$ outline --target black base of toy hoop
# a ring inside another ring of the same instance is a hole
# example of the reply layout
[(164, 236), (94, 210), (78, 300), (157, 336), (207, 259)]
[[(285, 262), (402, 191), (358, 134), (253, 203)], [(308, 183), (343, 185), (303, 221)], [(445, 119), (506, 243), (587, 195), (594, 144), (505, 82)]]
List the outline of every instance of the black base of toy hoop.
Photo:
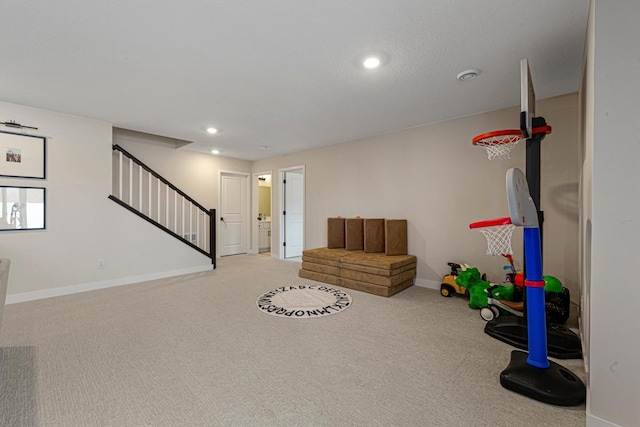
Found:
[(554, 405), (565, 406), (576, 406), (584, 402), (586, 398), (586, 388), (583, 382), (569, 370), (550, 360), (550, 368), (538, 368), (527, 364), (528, 353), (515, 350), (511, 354), (511, 360), (509, 365), (500, 375), (500, 383), (505, 388), (536, 400)]
[[(520, 349), (528, 350), (528, 332), (526, 319), (514, 316), (507, 317), (498, 317), (486, 323), (484, 331), (487, 335)], [(572, 331), (563, 325), (547, 324), (547, 352), (549, 356), (559, 359), (580, 359), (583, 357), (582, 352), (581, 339)]]

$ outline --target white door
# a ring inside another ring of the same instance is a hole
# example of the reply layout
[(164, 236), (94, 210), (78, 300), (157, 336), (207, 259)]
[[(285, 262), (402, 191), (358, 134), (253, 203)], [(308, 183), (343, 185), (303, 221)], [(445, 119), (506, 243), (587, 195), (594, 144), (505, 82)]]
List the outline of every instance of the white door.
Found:
[(223, 256), (246, 253), (247, 237), (246, 227), (247, 215), (247, 184), (248, 178), (246, 175), (227, 173), (221, 173), (221, 202), (219, 226), (220, 244), (220, 255)]
[(284, 254), (283, 258), (290, 258), (302, 256), (304, 241), (304, 169), (297, 169), (284, 171), (282, 175), (283, 179), (283, 206), (284, 242), (283, 244)]

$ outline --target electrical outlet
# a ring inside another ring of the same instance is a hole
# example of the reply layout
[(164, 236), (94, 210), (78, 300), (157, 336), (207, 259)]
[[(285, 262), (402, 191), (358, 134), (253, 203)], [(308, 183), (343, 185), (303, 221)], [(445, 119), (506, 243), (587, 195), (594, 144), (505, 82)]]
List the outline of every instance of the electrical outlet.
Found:
[(97, 263), (97, 267), (100, 269), (103, 269), (105, 267), (105, 263), (104, 259), (98, 259)]

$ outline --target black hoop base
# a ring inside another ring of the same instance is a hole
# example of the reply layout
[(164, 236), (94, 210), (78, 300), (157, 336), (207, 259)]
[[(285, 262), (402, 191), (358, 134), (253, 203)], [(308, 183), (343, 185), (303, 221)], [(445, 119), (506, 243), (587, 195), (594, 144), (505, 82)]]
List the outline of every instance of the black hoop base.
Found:
[[(528, 350), (528, 332), (526, 320), (520, 317), (512, 316), (506, 317), (499, 317), (487, 322), (484, 329), (485, 333), (494, 338), (520, 349)], [(562, 325), (549, 324), (547, 327), (547, 351), (549, 356), (560, 359), (580, 359), (583, 357), (582, 352), (581, 340), (574, 332)]]
[(528, 353), (516, 350), (511, 352), (511, 360), (509, 365), (500, 375), (501, 385), (507, 389), (542, 402), (562, 406), (576, 406), (584, 402), (586, 398), (586, 388), (583, 382), (571, 371), (552, 361), (549, 368), (539, 368), (531, 366), (527, 362)]

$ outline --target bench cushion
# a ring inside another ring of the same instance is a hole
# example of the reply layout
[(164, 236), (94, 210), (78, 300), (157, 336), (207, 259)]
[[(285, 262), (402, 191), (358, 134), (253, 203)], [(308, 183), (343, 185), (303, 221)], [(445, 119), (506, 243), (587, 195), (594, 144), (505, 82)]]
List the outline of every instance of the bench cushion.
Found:
[(303, 255), (302, 257), (302, 261), (305, 262), (309, 262), (335, 267), (339, 267), (340, 265), (339, 261), (335, 261), (319, 258), (312, 257)]
[(395, 269), (386, 269), (355, 264), (350, 264), (344, 263), (339, 266), (343, 269), (357, 271), (376, 275), (381, 276), (392, 276), (403, 272), (409, 270), (415, 270), (417, 265), (416, 263), (408, 264), (404, 266), (399, 267)]
[(376, 254), (360, 252), (354, 252), (352, 253), (346, 253), (340, 257), (341, 264), (345, 264), (360, 265), (372, 267), (389, 270), (394, 269), (417, 262), (417, 258), (412, 255), (403, 255), (387, 256), (383, 254)]
[(345, 218), (328, 218), (327, 223), (327, 244), (328, 248), (345, 248)]
[(338, 281), (339, 277), (322, 273), (300, 269), (299, 272), (299, 277), (317, 281), (325, 283), (334, 285), (338, 285)]
[(345, 224), (345, 248), (350, 251), (359, 251), (363, 250), (364, 246), (364, 239), (363, 218), (347, 218)]
[(340, 277), (339, 279), (338, 286), (344, 287), (369, 293), (381, 296), (388, 297), (393, 295), (413, 285), (413, 279), (403, 282), (391, 287), (378, 285)]
[(364, 253), (381, 253), (385, 251), (385, 240), (384, 219), (372, 219), (364, 218)]
[(336, 276), (340, 276), (340, 270), (338, 266), (331, 266), (318, 263), (310, 262), (306, 261), (302, 261), (301, 267), (305, 270), (312, 271), (325, 274)]
[(339, 262), (342, 255), (350, 253), (344, 249), (315, 248), (317, 249), (313, 249), (303, 250), (303, 257), (318, 258), (333, 261)]
[(385, 242), (385, 254), (390, 256), (393, 255), (406, 255), (408, 252), (407, 229), (407, 219), (385, 219), (385, 233), (386, 237)]
[(360, 272), (358, 271), (349, 270), (342, 268), (340, 271), (340, 277), (350, 279), (382, 286), (392, 287), (411, 279), (415, 277), (416, 273), (415, 268), (392, 276), (384, 276)]

